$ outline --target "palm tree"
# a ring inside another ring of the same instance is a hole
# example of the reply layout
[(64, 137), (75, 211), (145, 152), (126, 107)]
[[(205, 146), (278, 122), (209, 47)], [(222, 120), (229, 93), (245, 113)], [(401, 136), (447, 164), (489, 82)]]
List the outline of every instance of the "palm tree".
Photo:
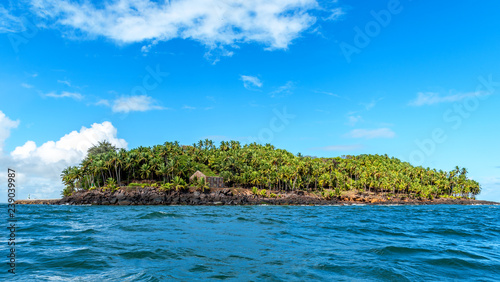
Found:
[(140, 174), (142, 179), (148, 179), (151, 173), (151, 170), (149, 164), (145, 163), (140, 167)]
[(206, 189), (209, 189), (209, 185), (206, 182), (205, 178), (203, 177), (202, 177), (198, 179), (197, 183), (197, 187), (203, 192), (205, 192)]
[(269, 144), (261, 145), (255, 143), (243, 145), (236, 141), (222, 141), (219, 147), (215, 146), (211, 140), (201, 140), (193, 146), (182, 146), (177, 142), (169, 142), (151, 147), (139, 147), (128, 151), (123, 149), (95, 155), (89, 153), (79, 166), (65, 168), (61, 174), (61, 179), (66, 187), (76, 187), (80, 189), (88, 189), (94, 186), (106, 184), (106, 178), (114, 178), (120, 184), (122, 179), (145, 179), (170, 181), (187, 179), (196, 169), (223, 176), (226, 184), (247, 187), (255, 186), (281, 190), (301, 190), (310, 189), (314, 184), (314, 189), (333, 186), (337, 190), (367, 190), (373, 193), (391, 192), (395, 194), (406, 194), (413, 197), (450, 195), (466, 197), (474, 197), (482, 190), (478, 183), (468, 178), (466, 169), (457, 167), (449, 172), (420, 167), (415, 167), (408, 163), (383, 155), (370, 155), (346, 156), (331, 158), (316, 158), (297, 156)]
[(163, 181), (165, 184), (166, 180), (166, 176), (168, 175), (169, 171), (169, 167), (166, 166), (165, 163), (161, 163), (159, 167), (158, 167), (156, 172), (157, 174), (162, 176), (163, 177)]
[(184, 189), (186, 186), (186, 182), (181, 178), (179, 176), (175, 176), (172, 183), (173, 183), (173, 188), (177, 190), (176, 191)]

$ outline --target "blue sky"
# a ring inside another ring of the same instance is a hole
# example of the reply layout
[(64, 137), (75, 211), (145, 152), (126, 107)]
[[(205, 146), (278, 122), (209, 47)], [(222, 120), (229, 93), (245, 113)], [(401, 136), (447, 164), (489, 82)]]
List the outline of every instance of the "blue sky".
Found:
[[(277, 0), (244, 2), (191, 0), (166, 2), (145, 0), (99, 1), (7, 1), (0, 5), (0, 162), (2, 170), (14, 167), (19, 173), (19, 197), (58, 198), (62, 186), (59, 179), (60, 168), (79, 163), (86, 149), (97, 140), (106, 139), (120, 147), (150, 146), (176, 140), (184, 144), (191, 144), (201, 139), (270, 143), (295, 153), (329, 157), (350, 154), (386, 154), (427, 167), (449, 170), (456, 165), (468, 168), (470, 176), (481, 183), (483, 191), (479, 198), (500, 201), (499, 99), (500, 87), (500, 38), (498, 34), (500, 2), (496, 1), (372, 1), (368, 4), (354, 1)], [(0, 175), (0, 181), (6, 182), (5, 175)]]

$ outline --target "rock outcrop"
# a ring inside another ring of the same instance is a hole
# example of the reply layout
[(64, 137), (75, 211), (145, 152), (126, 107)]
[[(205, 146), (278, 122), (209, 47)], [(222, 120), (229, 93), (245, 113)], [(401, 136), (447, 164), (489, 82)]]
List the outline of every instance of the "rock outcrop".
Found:
[(203, 192), (199, 191), (177, 191), (173, 190), (165, 191), (161, 191), (157, 188), (153, 187), (139, 188), (123, 187), (114, 192), (102, 190), (79, 191), (70, 196), (61, 199), (45, 200), (18, 200), (15, 204), (83, 205), (196, 205), (259, 205), (263, 204), (272, 205), (349, 205), (353, 204), (382, 205), (392, 204), (397, 205), (422, 205), (445, 204), (500, 204), (494, 202), (480, 201), (468, 199), (437, 199), (433, 200), (421, 199), (386, 199), (375, 196), (354, 195), (335, 197), (328, 199), (302, 191), (284, 192), (279, 193), (270, 197), (271, 193), (267, 196), (255, 195), (246, 189), (234, 189), (226, 188)]

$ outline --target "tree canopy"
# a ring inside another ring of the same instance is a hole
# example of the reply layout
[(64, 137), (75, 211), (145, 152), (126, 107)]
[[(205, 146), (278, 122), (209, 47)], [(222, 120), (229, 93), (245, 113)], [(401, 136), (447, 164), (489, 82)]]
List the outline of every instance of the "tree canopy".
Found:
[(111, 152), (116, 152), (117, 150), (117, 148), (107, 141), (105, 140), (101, 141), (99, 141), (97, 145), (93, 145), (92, 147), (88, 149), (87, 154), (88, 156), (92, 155), (95, 156), (101, 154), (105, 154)]
[(448, 171), (413, 166), (396, 158), (385, 155), (371, 155), (345, 156), (330, 158), (316, 158), (292, 154), (285, 150), (275, 148), (272, 144), (261, 145), (254, 143), (242, 146), (238, 141), (222, 141), (218, 147), (210, 140), (206, 139), (186, 147), (176, 142), (169, 142), (151, 147), (139, 147), (128, 151), (123, 149), (117, 150), (108, 143), (102, 142), (90, 149), (89, 153), (79, 166), (65, 168), (61, 175), (63, 182), (66, 186), (63, 196), (70, 194), (76, 189), (87, 189), (104, 186), (108, 178), (115, 179), (119, 186), (135, 181), (146, 180), (166, 183), (181, 179), (187, 182), (192, 174), (198, 170), (209, 176), (216, 175), (223, 177), (226, 186), (249, 188), (256, 187), (274, 190), (302, 190), (319, 191), (325, 189), (334, 189), (338, 191), (354, 190), (360, 192), (387, 193), (429, 198), (443, 196), (473, 197), (481, 191), (479, 183), (467, 177), (467, 169), (457, 167)]

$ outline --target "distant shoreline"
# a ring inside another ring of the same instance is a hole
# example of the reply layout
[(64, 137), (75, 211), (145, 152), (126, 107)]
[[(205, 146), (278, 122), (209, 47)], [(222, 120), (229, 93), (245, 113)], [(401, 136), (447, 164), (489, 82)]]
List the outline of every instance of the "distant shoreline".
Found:
[(355, 204), (376, 205), (435, 205), (439, 204), (454, 205), (500, 205), (500, 203), (496, 202), (457, 198), (418, 199), (408, 198), (403, 195), (389, 198), (383, 195), (366, 193), (352, 193), (344, 194), (338, 197), (324, 197), (316, 193), (301, 191), (276, 192), (270, 191), (265, 196), (252, 193), (251, 189), (239, 188), (221, 188), (203, 192), (195, 190), (183, 191), (162, 191), (154, 187), (132, 189), (121, 188), (116, 191), (94, 190), (77, 192), (70, 196), (59, 199), (35, 199), (17, 200), (15, 204), (70, 205), (120, 205), (124, 206), (131, 205), (191, 205), (195, 206), (210, 205), (323, 205), (351, 205)]

